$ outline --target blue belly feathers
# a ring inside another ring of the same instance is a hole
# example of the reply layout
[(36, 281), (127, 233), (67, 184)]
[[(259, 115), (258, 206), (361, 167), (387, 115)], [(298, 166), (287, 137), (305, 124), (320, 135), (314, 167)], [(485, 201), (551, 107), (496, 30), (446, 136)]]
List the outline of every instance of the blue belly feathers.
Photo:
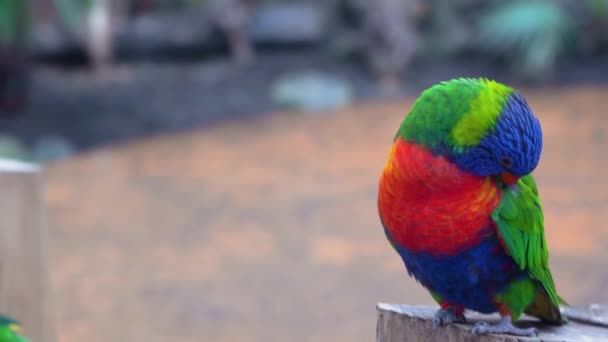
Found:
[(468, 309), (484, 313), (490, 313), (498, 311), (492, 300), (493, 296), (503, 291), (508, 284), (517, 279), (527, 277), (527, 273), (519, 269), (511, 257), (507, 255), (496, 236), (490, 236), (477, 246), (465, 250), (455, 255), (433, 255), (426, 253), (412, 253), (401, 246), (393, 245), (401, 256), (410, 275), (415, 277), (421, 284), (439, 296), (447, 302), (460, 305)]

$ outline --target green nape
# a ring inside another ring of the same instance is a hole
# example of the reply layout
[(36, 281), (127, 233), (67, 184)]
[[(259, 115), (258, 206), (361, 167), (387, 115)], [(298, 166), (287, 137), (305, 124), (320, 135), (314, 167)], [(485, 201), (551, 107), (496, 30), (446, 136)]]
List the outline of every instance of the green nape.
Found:
[(442, 146), (448, 147), (456, 151), (461, 151), (468, 147), (477, 145), (483, 137), (495, 124), (509, 96), (514, 92), (512, 88), (488, 79), (459, 78), (439, 83), (424, 91), (420, 97), (414, 103), (409, 113), (403, 121), (395, 137), (400, 137), (407, 141), (411, 141), (432, 149)]

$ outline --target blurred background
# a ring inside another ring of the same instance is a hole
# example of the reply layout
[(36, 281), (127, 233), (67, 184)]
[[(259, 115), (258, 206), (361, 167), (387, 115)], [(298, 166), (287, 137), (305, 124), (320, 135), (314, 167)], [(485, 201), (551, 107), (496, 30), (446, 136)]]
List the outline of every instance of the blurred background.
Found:
[(60, 341), (371, 341), (375, 337), (376, 302), (433, 303), (429, 295), (407, 275), (399, 258), (386, 242), (376, 212), (377, 181), (395, 131), (417, 95), (427, 86), (454, 77), (490, 77), (521, 89), (541, 121), (545, 136), (543, 157), (536, 174), (545, 210), (546, 231), (557, 288), (571, 304), (607, 303), (608, 263), (608, 186), (604, 171), (608, 166), (608, 0), (507, 1), (494, 0), (0, 0), (0, 156), (43, 163), (51, 239), (51, 263)]

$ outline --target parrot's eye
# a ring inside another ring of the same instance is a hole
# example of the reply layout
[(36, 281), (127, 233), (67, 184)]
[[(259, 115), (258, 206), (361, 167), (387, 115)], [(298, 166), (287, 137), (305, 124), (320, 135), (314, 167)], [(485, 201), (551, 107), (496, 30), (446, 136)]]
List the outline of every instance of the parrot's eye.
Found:
[(512, 163), (512, 159), (507, 156), (502, 156), (501, 160), (500, 161), (501, 165), (506, 168), (509, 169), (513, 166)]

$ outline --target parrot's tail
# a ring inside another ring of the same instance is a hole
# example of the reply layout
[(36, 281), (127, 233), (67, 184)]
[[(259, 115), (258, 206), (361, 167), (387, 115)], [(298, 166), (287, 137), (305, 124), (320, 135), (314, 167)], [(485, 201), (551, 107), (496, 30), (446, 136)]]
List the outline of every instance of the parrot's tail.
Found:
[[(537, 292), (534, 302), (525, 310), (525, 313), (539, 318), (543, 321), (550, 324), (561, 325), (567, 323), (566, 318), (561, 314), (559, 306), (560, 303), (554, 303), (544, 289), (539, 285)], [(566, 304), (562, 299), (563, 303), (561, 304)]]

